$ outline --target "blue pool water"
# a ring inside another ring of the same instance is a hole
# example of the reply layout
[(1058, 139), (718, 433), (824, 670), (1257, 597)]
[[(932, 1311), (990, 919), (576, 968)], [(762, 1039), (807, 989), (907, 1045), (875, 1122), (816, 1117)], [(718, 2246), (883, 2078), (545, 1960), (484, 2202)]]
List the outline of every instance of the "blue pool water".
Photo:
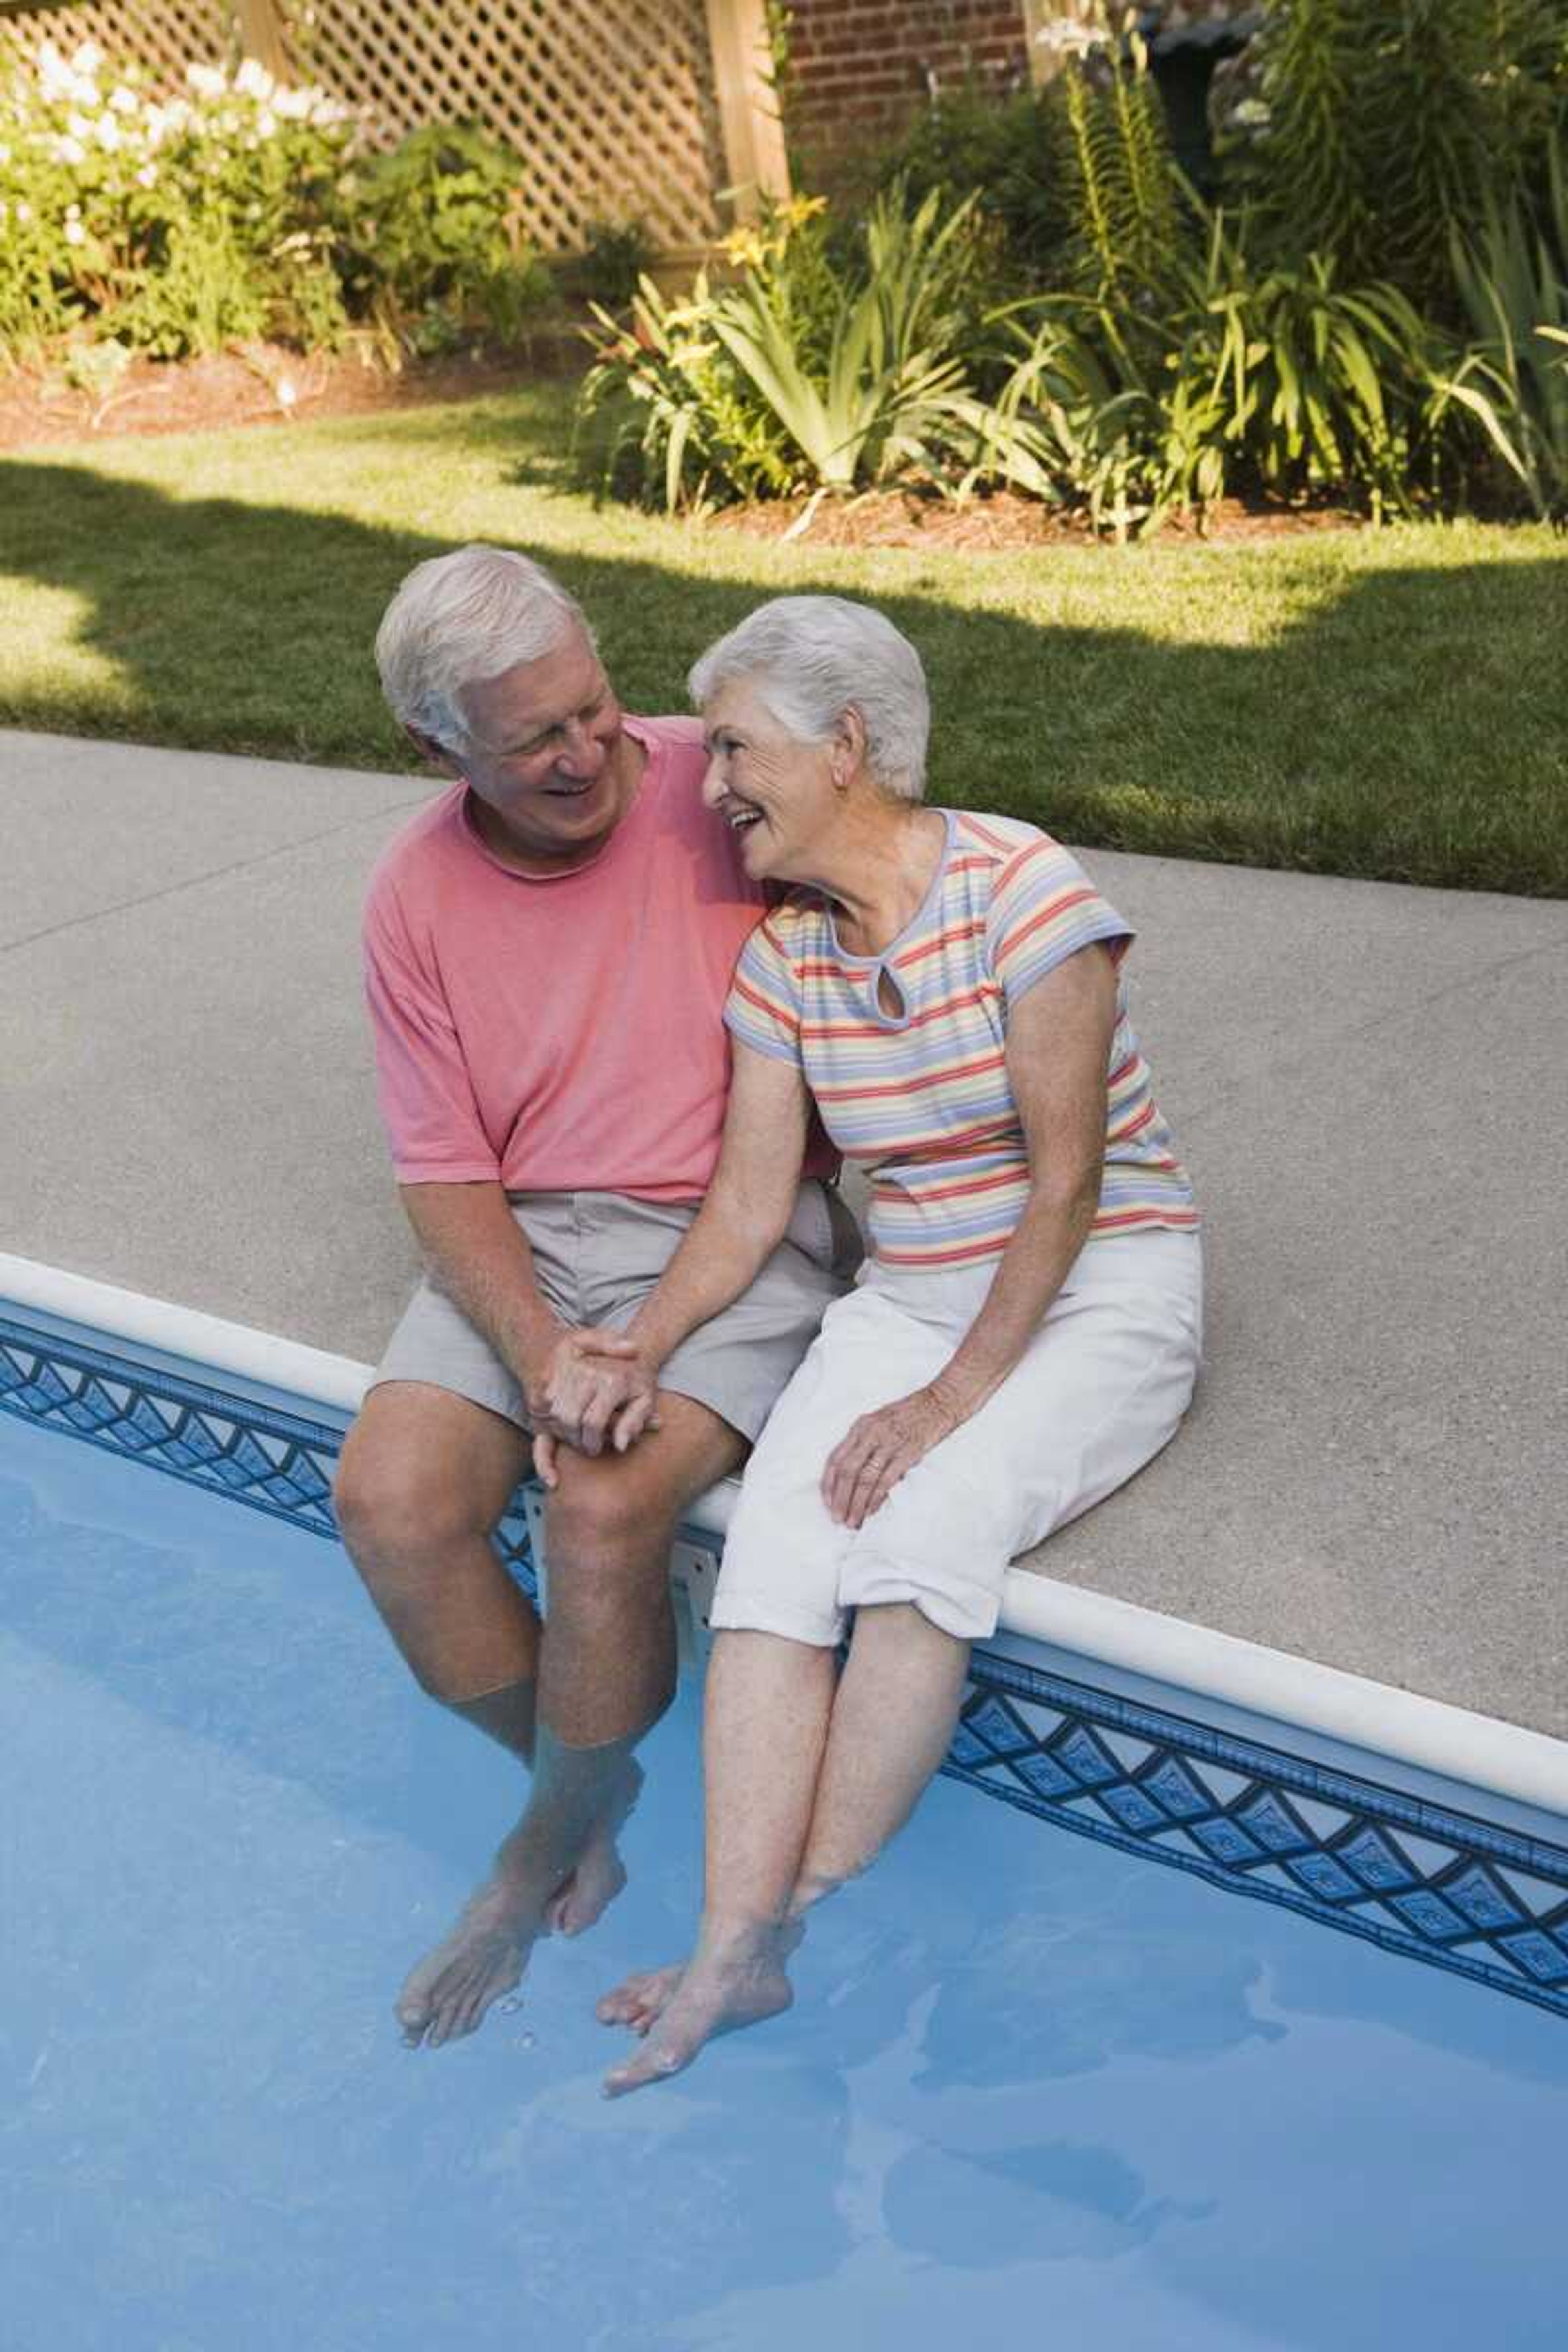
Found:
[(1568, 2021), (938, 1783), (900, 1844), (813, 1925), (790, 2017), (716, 2047), (689, 2076), (611, 2105), (597, 2086), (622, 2042), (592, 2020), (592, 1999), (626, 1969), (678, 1956), (696, 1910), (700, 1866), (695, 1706), (689, 1692), (649, 1745), (649, 1790), (626, 1840), (633, 1885), (594, 1937), (538, 1954), (524, 2010), (442, 2053), (403, 2051), (389, 2005), (406, 1966), (445, 1927), (518, 1802), (506, 1761), (416, 1696), (333, 1546), (61, 1437), (0, 1422), (0, 1691), (8, 1792), (0, 1850), (5, 1938), (0, 2016), (0, 2343), (10, 2352), (795, 2352), (1103, 2342), (1153, 2352), (1352, 2352), (1562, 2346), (1568, 2259), (1560, 2211)]

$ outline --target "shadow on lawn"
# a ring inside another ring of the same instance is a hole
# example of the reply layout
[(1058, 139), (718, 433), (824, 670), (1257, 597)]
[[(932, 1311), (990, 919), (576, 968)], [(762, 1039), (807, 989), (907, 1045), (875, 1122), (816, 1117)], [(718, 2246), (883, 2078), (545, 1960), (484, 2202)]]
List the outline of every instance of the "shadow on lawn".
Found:
[[(1025, 814), (1082, 844), (1374, 877), (1555, 895), (1568, 893), (1567, 703), (1558, 654), (1568, 618), (1568, 566), (1548, 560), (1331, 572), (1316, 548), (1302, 553), (1303, 616), (1274, 639), (1248, 646), (1194, 644), (950, 603), (943, 583), (976, 576), (950, 554), (878, 603), (918, 644), (929, 669), (936, 719), (931, 764), (932, 798)], [(131, 689), (97, 708), (79, 687), (18, 691), (0, 718), (13, 723), (190, 742), (195, 712), (212, 747), (373, 766), (407, 762), (380, 704), (369, 647), (386, 601), (406, 569), (450, 542), (331, 515), (220, 499), (185, 500), (74, 464), (0, 463), (0, 559), (8, 572), (81, 600), (80, 641), (116, 667)], [(784, 582), (776, 550), (759, 548), (755, 578), (709, 578), (641, 557), (566, 554), (540, 550), (594, 617), (611, 673), (631, 708), (685, 709), (684, 672), (701, 647)], [(841, 588), (841, 566), (817, 577), (805, 550), (786, 578), (793, 590)], [(1045, 558), (1013, 578), (1061, 595), (1062, 572)], [(1211, 556), (1180, 566), (1173, 579), (1198, 594)]]

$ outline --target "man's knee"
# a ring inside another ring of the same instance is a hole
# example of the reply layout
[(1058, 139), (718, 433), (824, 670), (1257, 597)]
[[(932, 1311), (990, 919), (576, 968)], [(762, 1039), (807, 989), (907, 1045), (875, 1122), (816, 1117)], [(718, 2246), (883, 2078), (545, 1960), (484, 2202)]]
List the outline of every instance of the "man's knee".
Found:
[(423, 1563), (453, 1546), (490, 1533), (489, 1497), (480, 1496), (451, 1459), (384, 1440), (363, 1423), (356, 1423), (343, 1444), (333, 1488), (333, 1505), (343, 1542), (361, 1571)]
[(594, 1458), (562, 1454), (559, 1484), (545, 1498), (544, 1547), (552, 1573), (569, 1578), (578, 1567), (597, 1582), (607, 1582), (621, 1590), (647, 1586), (659, 1591), (682, 1497), (664, 1488), (658, 1479), (635, 1474), (629, 1457), (611, 1456)]

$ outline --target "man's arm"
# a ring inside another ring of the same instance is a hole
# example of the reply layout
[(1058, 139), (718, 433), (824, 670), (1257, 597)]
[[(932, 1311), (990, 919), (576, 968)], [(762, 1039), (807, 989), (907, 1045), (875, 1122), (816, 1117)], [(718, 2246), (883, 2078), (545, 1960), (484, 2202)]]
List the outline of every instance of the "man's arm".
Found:
[[(474, 1324), (519, 1381), (536, 1430), (551, 1424), (550, 1390), (566, 1358), (575, 1354), (578, 1335), (562, 1324), (539, 1290), (529, 1242), (515, 1219), (500, 1182), (428, 1182), (401, 1185), (400, 1195), (434, 1281)], [(595, 1340), (595, 1353), (631, 1355), (631, 1348), (604, 1334)], [(609, 1385), (612, 1366), (602, 1367)], [(574, 1435), (575, 1423), (561, 1433)]]
[[(688, 1334), (720, 1312), (745, 1291), (789, 1226), (806, 1144), (809, 1098), (799, 1066), (754, 1049), (737, 1038), (720, 1160), (701, 1207), (656, 1288), (629, 1324), (624, 1342), (595, 1328), (573, 1335), (583, 1349), (545, 1391), (561, 1422), (576, 1424), (573, 1442), (595, 1454), (607, 1444), (623, 1453), (656, 1421), (654, 1402), (659, 1369)], [(613, 1349), (634, 1360), (612, 1369), (633, 1392), (620, 1397), (607, 1382), (595, 1398), (587, 1394), (594, 1352)], [(554, 1447), (546, 1444), (535, 1455), (544, 1483), (553, 1484)]]

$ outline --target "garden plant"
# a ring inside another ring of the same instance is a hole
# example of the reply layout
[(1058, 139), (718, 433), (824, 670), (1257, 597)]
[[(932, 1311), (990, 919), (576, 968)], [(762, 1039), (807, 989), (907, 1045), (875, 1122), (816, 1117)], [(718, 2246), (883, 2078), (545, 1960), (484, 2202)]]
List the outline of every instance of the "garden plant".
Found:
[(862, 213), (798, 198), (730, 239), (723, 266), (674, 300), (644, 278), (628, 320), (599, 312), (581, 414), (584, 462), (610, 489), (674, 509), (808, 492), (837, 496), (898, 482), (957, 499), (998, 487), (1088, 511), (1118, 537), (1152, 530), (1176, 508), (1206, 512), (1222, 497), (1340, 502), (1378, 519), (1472, 505), (1556, 519), (1568, 498), (1568, 19), (1552, 0), (1269, 0), (1260, 34), (1220, 95), (1205, 193), (1177, 163), (1133, 7), (1103, 0), (1095, 23), (1055, 26), (1061, 68), (1044, 90), (985, 112), (972, 91), (929, 110), (886, 159), (880, 189)]
[(332, 351), (357, 330), (373, 334), (384, 353), (443, 348), (476, 332), (506, 339), (551, 292), (551, 281), (517, 226), (518, 158), (488, 133), (465, 124), (423, 127), (390, 149), (374, 138), (374, 125), (321, 89), (280, 86), (253, 59), (233, 70), (192, 64), (181, 92), (159, 97), (132, 68), (119, 68), (91, 42), (67, 55), (45, 42), (31, 66), (0, 87), (0, 361), (37, 361), (70, 340), (106, 373), (116, 354), (182, 358), (260, 336)]

